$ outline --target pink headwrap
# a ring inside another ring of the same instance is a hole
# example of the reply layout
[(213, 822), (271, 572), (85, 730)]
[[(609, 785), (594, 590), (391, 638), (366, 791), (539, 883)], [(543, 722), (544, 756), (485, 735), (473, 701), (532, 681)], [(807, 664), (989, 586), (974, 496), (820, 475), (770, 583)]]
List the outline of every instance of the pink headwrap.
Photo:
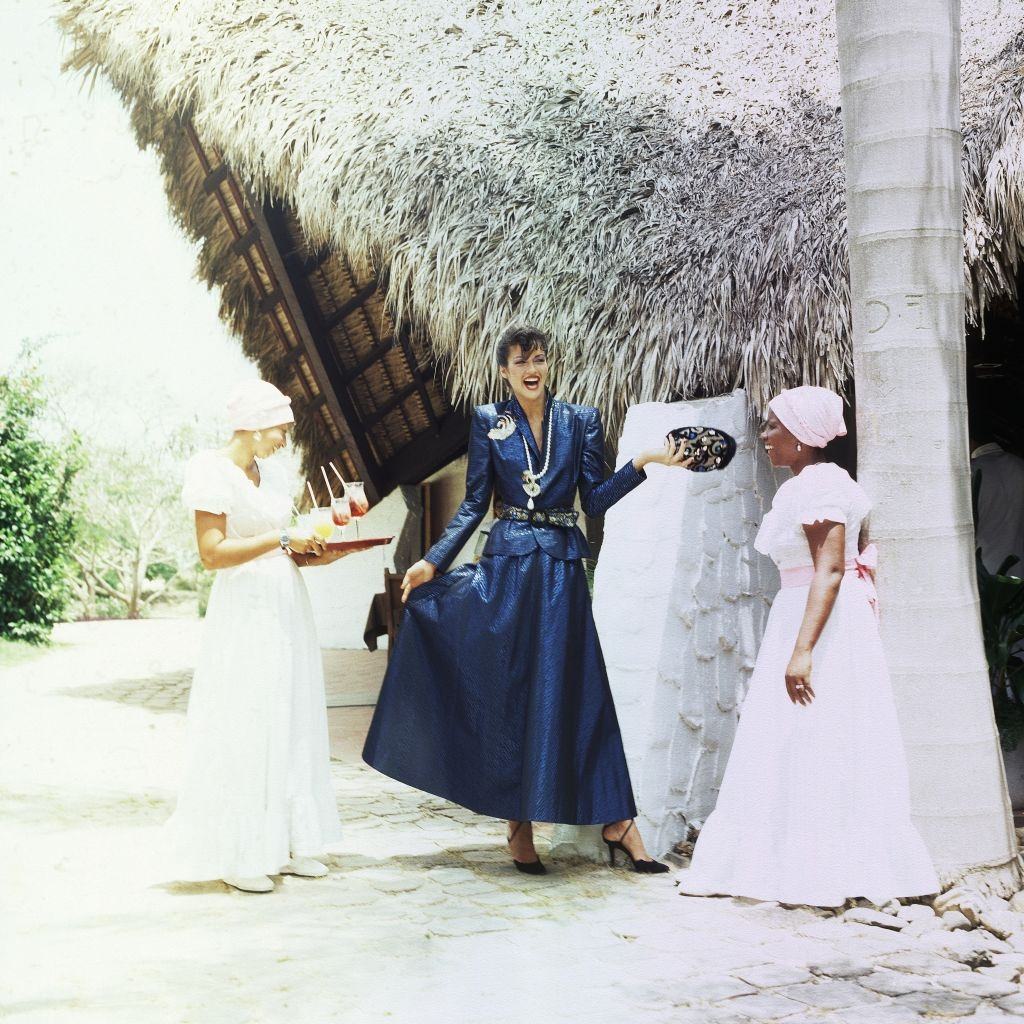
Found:
[(802, 386), (797, 388), (785, 390), (769, 402), (769, 407), (779, 421), (800, 441), (813, 447), (824, 447), (836, 437), (846, 435), (843, 411), (843, 400), (839, 395), (828, 389), (814, 386)]
[(272, 384), (262, 380), (254, 379), (244, 381), (237, 385), (230, 394), (227, 401), (227, 410), (230, 428), (234, 430), (259, 430), (295, 422), (291, 407), (291, 399)]

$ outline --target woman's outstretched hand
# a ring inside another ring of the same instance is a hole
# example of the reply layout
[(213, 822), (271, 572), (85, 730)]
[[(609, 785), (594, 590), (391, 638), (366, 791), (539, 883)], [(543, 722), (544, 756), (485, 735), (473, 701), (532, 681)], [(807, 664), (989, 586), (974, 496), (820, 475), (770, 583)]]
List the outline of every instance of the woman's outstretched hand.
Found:
[(325, 549), (325, 542), (316, 536), (304, 536), (294, 531), (289, 531), (289, 549), (296, 554), (317, 557), (323, 555)]
[(292, 553), (293, 560), (301, 567), (327, 566), (347, 556), (376, 547), (376, 541), (369, 540), (362, 543), (358, 541), (350, 542), (350, 546), (341, 549), (337, 548), (324, 550), (324, 553), (318, 555), (311, 552), (307, 554)]
[(436, 576), (436, 567), (428, 561), (421, 559), (409, 568), (402, 581), (402, 603), (405, 604), (411, 591), (421, 585), (431, 581)]
[(815, 695), (810, 683), (812, 663), (811, 653), (807, 651), (795, 651), (786, 670), (785, 680), (788, 695), (794, 704), (809, 705), (813, 700)]
[(666, 441), (665, 447), (660, 450), (650, 450), (643, 452), (633, 459), (635, 468), (639, 471), (646, 465), (652, 463), (683, 468), (689, 468), (693, 463), (693, 457), (686, 458), (684, 445), (682, 441), (677, 442), (669, 436)]

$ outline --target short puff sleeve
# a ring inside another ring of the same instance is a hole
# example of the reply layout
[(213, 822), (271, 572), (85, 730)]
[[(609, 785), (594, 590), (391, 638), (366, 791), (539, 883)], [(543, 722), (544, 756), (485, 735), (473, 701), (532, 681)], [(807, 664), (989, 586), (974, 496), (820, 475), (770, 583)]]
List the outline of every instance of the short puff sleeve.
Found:
[(866, 517), (870, 509), (870, 502), (865, 493), (844, 469), (832, 463), (820, 463), (806, 468), (798, 479), (801, 485), (795, 502), (796, 510), (800, 524), (809, 525), (826, 521), (849, 525)]
[(212, 452), (201, 452), (191, 458), (185, 468), (181, 498), (185, 507), (192, 511), (204, 511), (216, 514), (231, 514), (234, 499), (232, 481), (229, 474), (232, 467), (227, 459)]

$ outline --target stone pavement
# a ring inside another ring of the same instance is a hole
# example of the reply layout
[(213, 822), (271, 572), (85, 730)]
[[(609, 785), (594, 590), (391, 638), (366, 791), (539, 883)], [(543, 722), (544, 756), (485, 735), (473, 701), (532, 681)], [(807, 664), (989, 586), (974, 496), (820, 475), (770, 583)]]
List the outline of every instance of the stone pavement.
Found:
[(0, 749), (4, 866), (0, 982), (6, 1019), (21, 1024), (357, 1024), (527, 1020), (717, 1024), (963, 1020), (980, 1023), (1024, 1017), (1024, 997), (1018, 982), (1024, 951), (987, 933), (926, 928), (905, 920), (856, 923), (827, 913), (738, 900), (680, 897), (673, 876), (645, 877), (592, 864), (552, 861), (547, 877), (529, 878), (513, 872), (502, 846), (502, 825), (382, 778), (357, 762), (358, 735), (333, 745), (343, 755), (332, 768), (347, 835), (326, 879), (283, 878), (272, 895), (244, 895), (219, 884), (165, 884), (152, 877), (160, 824), (171, 810), (182, 737), (184, 694), (197, 647), (196, 622), (155, 620), (141, 623), (92, 623), (60, 627), (54, 650), (5, 674)]

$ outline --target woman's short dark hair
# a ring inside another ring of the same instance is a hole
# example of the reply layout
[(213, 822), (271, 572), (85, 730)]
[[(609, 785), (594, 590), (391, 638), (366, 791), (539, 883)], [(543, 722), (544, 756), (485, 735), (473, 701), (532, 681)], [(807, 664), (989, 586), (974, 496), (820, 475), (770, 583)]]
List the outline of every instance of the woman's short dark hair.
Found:
[(496, 348), (496, 361), (499, 366), (507, 366), (510, 352), (513, 347), (519, 347), (524, 355), (529, 355), (538, 349), (547, 355), (549, 344), (549, 340), (547, 334), (538, 328), (527, 325), (516, 325), (506, 329), (499, 338)]

